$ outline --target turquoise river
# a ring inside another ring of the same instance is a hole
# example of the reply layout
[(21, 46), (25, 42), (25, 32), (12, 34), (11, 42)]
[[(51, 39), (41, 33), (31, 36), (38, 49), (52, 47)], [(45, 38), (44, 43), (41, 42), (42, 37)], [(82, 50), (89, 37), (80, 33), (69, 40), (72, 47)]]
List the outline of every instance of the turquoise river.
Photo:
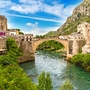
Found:
[(66, 78), (67, 80), (68, 78), (74, 87), (74, 90), (90, 90), (90, 73), (85, 71), (84, 69), (80, 67), (70, 63), (64, 60), (64, 57), (62, 57), (62, 54), (49, 51), (37, 51), (35, 54), (35, 61), (33, 61), (21, 64), (20, 65), (25, 71), (27, 75), (27, 76), (31, 78), (33, 82), (37, 84), (37, 79), (39, 75), (42, 71), (49, 72), (50, 72), (51, 78), (52, 78), (53, 86), (53, 90), (59, 90), (59, 88), (64, 81), (65, 83)]

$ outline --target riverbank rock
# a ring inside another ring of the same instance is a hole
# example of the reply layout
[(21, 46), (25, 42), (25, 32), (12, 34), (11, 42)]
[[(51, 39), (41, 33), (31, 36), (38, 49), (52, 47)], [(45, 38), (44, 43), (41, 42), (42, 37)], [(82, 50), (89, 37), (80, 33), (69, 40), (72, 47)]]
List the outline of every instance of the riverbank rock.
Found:
[(25, 54), (18, 59), (18, 63), (22, 63), (26, 62), (33, 61), (35, 60), (35, 56), (34, 53), (27, 53)]

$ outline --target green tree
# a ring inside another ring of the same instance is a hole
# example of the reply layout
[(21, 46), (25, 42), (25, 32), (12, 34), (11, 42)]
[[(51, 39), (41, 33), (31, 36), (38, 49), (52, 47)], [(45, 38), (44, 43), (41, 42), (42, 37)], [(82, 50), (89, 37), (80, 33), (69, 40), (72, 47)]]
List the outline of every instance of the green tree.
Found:
[(8, 53), (12, 53), (18, 55), (16, 56), (20, 56), (23, 55), (21, 51), (20, 50), (20, 49), (13, 38), (8, 38), (6, 42), (7, 48)]
[(18, 47), (17, 44), (16, 44), (14, 39), (12, 38), (8, 38), (6, 42), (7, 48), (8, 51), (12, 49), (13, 48), (17, 48)]
[(48, 73), (46, 74), (45, 83), (45, 90), (52, 90), (53, 86), (52, 84), (52, 80), (50, 76), (50, 73)]
[(66, 80), (64, 84), (61, 86), (59, 90), (74, 90), (72, 85), (71, 84), (69, 80)]
[(71, 58), (71, 62), (77, 64), (77, 65), (81, 65), (83, 67), (88, 71), (90, 71), (90, 54), (78, 54), (76, 55)]
[(15, 65), (11, 64), (13, 65), (9, 65), (5, 67), (1, 67), (0, 65), (0, 90), (37, 90), (37, 89), (36, 85), (32, 83), (31, 79), (27, 77), (23, 70), (24, 69), (22, 69), (17, 65), (13, 64)]
[(43, 71), (38, 78), (38, 87), (37, 85), (38, 90), (45, 90), (45, 72)]
[(28, 78), (26, 74), (25, 75), (24, 70), (19, 67), (18, 62), (18, 58), (21, 54), (21, 49), (20, 51), (15, 41), (11, 38), (10, 38), (8, 39), (7, 40), (7, 45), (8, 51), (6, 55), (0, 56), (0, 90), (37, 90), (37, 88), (35, 84), (29, 79), (31, 78)]
[(37, 86), (38, 90), (52, 90), (53, 87), (52, 82), (50, 75), (50, 73), (46, 73), (46, 76), (44, 71), (43, 71), (38, 78), (38, 85)]

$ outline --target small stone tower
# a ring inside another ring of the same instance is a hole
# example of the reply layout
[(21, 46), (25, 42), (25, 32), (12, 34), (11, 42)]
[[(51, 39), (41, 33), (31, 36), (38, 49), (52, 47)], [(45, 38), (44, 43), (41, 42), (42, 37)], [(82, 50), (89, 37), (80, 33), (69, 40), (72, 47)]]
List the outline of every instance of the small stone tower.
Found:
[(83, 45), (84, 39), (83, 35), (81, 33), (75, 32), (77, 33), (73, 33), (71, 34), (69, 40), (68, 38), (69, 45), (69, 49), (68, 52), (69, 50), (68, 54), (73, 55), (71, 56), (78, 54), (81, 49)]
[(82, 32), (84, 36), (86, 42), (85, 46), (82, 47), (82, 53), (90, 53), (90, 23), (85, 22), (81, 24)]
[(5, 16), (0, 15), (0, 30), (7, 31), (7, 20)]

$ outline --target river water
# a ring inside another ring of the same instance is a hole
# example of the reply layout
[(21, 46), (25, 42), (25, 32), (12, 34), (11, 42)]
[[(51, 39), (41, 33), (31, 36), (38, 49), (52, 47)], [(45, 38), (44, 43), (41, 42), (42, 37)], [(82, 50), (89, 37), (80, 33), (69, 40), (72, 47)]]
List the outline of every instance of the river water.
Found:
[(67, 80), (68, 78), (74, 87), (74, 90), (90, 90), (90, 73), (85, 71), (84, 69), (80, 67), (70, 63), (64, 60), (64, 57), (62, 57), (62, 54), (49, 51), (37, 51), (35, 55), (35, 61), (24, 63), (19, 65), (25, 70), (25, 71), (28, 77), (29, 76), (32, 80), (33, 82), (37, 84), (38, 80), (37, 82), (37, 79), (39, 75), (42, 71), (49, 72), (50, 72), (51, 78), (52, 78), (53, 86), (53, 90), (59, 90), (59, 88), (64, 81), (65, 83), (66, 78)]

